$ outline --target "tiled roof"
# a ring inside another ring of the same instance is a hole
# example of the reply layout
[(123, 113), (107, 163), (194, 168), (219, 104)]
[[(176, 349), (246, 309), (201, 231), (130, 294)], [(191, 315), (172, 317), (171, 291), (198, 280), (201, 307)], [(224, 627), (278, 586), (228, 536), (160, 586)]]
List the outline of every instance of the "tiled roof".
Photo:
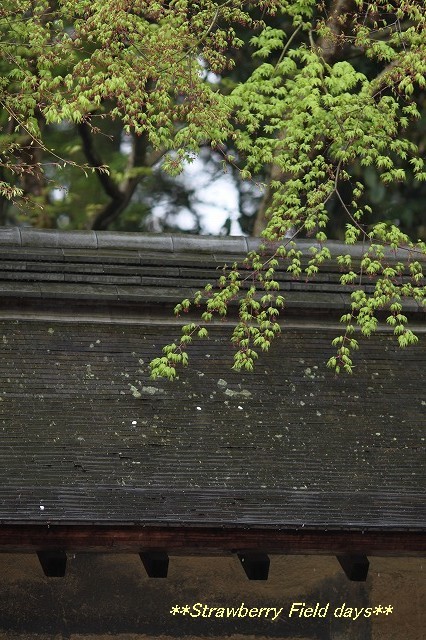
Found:
[[(260, 240), (242, 237), (199, 237), (187, 235), (118, 233), (89, 231), (66, 232), (25, 228), (2, 228), (0, 232), (0, 295), (10, 306), (16, 298), (20, 300), (27, 298), (44, 306), (47, 301), (87, 302), (96, 304), (112, 303), (167, 305), (171, 307), (183, 298), (192, 296), (208, 282), (216, 283), (224, 264), (241, 263), (248, 251), (259, 247)], [(276, 277), (286, 298), (286, 307), (289, 312), (297, 310), (340, 314), (348, 307), (353, 286), (340, 285), (340, 273), (335, 264), (330, 262), (325, 264), (318, 275), (308, 283), (304, 277), (295, 280), (283, 265), (277, 268)], [(329, 242), (328, 246), (334, 256), (351, 252), (355, 264), (363, 249), (361, 244), (350, 248), (338, 242)], [(313, 243), (307, 239), (298, 242), (304, 265), (312, 255), (308, 252)], [(412, 300), (405, 302), (405, 310), (409, 312), (420, 311), (418, 304)], [(395, 261), (395, 254), (389, 250), (387, 258), (389, 262)], [(365, 290), (371, 290), (372, 284), (367, 279), (364, 284)]]
[(335, 378), (325, 366), (333, 330), (286, 330), (267, 356), (262, 356), (253, 375), (231, 373), (232, 357), (224, 328), (212, 329), (210, 340), (197, 343), (191, 351), (191, 366), (174, 382), (149, 380), (148, 363), (176, 333), (175, 327), (14, 320), (0, 322), (2, 340), (0, 422), (0, 520), (42, 522), (106, 521), (165, 524), (256, 525), (280, 527), (423, 528), (425, 515), (424, 486), (425, 370), (424, 345), (402, 352), (385, 336), (367, 343), (360, 358), (356, 376)]
[[(227, 325), (212, 327), (209, 339), (196, 342), (190, 349), (190, 365), (175, 382), (150, 380), (148, 364), (166, 342), (178, 337), (179, 327), (166, 309), (168, 290), (173, 303), (199, 287), (228, 259), (244, 257), (249, 241), (244, 238), (202, 238), (85, 232), (69, 234), (15, 229), (0, 231), (0, 272), (2, 357), (0, 361), (0, 521), (4, 524), (99, 524), (114, 523), (151, 526), (338, 530), (423, 531), (425, 523), (425, 469), (424, 462), (426, 365), (423, 314), (417, 313), (420, 342), (415, 347), (400, 351), (389, 334), (381, 334), (365, 342), (357, 359), (356, 375), (335, 377), (325, 366), (337, 328), (329, 322), (309, 323), (317, 302), (343, 308), (347, 292), (341, 290), (337, 273), (329, 268), (310, 291), (307, 283), (291, 281), (283, 270), (279, 277), (288, 294), (293, 294), (297, 311), (267, 355), (262, 355), (253, 374), (234, 373)], [(92, 310), (97, 295), (102, 304), (138, 301), (129, 317), (123, 309), (97, 316)], [(86, 297), (87, 305), (72, 315), (64, 310), (74, 296)]]

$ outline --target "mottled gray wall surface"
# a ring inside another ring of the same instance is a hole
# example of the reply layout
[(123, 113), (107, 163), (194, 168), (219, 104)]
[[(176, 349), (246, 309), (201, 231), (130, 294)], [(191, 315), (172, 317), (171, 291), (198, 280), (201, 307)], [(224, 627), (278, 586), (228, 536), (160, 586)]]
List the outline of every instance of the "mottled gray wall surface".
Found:
[(0, 520), (25, 523), (108, 522), (190, 526), (235, 526), (328, 529), (424, 530), (426, 515), (423, 479), (426, 375), (424, 338), (415, 348), (400, 350), (386, 334), (365, 342), (357, 364), (357, 376), (336, 376), (324, 364), (332, 352), (330, 344), (338, 329), (287, 329), (270, 354), (263, 354), (252, 374), (232, 371), (233, 355), (225, 327), (211, 329), (209, 340), (191, 345), (191, 364), (174, 383), (149, 379), (149, 363), (178, 330), (165, 324), (149, 326), (60, 322), (0, 321), (0, 338), (3, 342), (0, 370)]
[[(272, 556), (269, 581), (248, 581), (236, 557), (197, 557), (171, 556), (168, 579), (149, 579), (137, 555), (70, 554), (65, 578), (47, 578), (43, 574), (35, 554), (0, 554), (0, 640), (66, 640), (103, 640), (107, 638), (124, 640), (184, 638), (188, 640), (199, 638), (240, 640), (285, 639), (312, 640), (423, 640), (425, 624), (424, 606), (426, 593), (424, 558), (370, 558), (370, 571), (366, 583), (348, 582), (335, 558), (323, 556)], [(318, 602), (323, 609), (329, 603), (324, 617), (288, 616), (294, 602), (304, 602), (306, 607), (314, 608)], [(244, 611), (262, 608), (271, 608), (267, 618), (249, 617)], [(188, 604), (191, 613), (169, 613), (175, 605), (181, 607)], [(374, 607), (393, 607), (392, 613), (374, 613)], [(239, 610), (235, 617), (228, 616), (227, 607)], [(372, 607), (372, 616), (366, 617), (367, 607)], [(245, 609), (238, 609), (243, 602)]]

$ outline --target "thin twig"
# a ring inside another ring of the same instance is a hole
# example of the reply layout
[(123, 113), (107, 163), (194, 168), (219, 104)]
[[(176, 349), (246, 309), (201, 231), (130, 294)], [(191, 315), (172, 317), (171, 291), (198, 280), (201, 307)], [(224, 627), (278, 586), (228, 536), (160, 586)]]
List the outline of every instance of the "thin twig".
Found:
[(288, 40), (285, 46), (282, 51), (280, 56), (275, 66), (274, 71), (275, 71), (285, 56), (293, 40), (302, 27), (301, 23), (293, 33)]

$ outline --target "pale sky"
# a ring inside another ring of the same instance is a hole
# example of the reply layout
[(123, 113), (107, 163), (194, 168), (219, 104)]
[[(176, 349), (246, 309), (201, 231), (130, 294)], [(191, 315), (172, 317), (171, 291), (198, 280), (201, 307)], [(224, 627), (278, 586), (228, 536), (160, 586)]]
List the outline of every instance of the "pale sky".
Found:
[[(231, 235), (242, 235), (242, 231), (238, 221), (239, 214), (238, 207), (238, 195), (231, 176), (225, 173), (212, 182), (205, 171), (202, 160), (196, 159), (193, 163), (186, 165), (184, 170), (178, 178), (183, 184), (190, 186), (197, 186), (197, 202), (194, 206), (201, 219), (202, 233), (213, 234), (219, 234), (221, 229), (227, 218), (231, 218), (232, 222), (231, 229)], [(175, 219), (178, 225), (183, 229), (191, 229), (193, 225), (193, 217), (189, 211), (182, 211)], [(153, 213), (161, 217), (161, 204), (154, 208)]]

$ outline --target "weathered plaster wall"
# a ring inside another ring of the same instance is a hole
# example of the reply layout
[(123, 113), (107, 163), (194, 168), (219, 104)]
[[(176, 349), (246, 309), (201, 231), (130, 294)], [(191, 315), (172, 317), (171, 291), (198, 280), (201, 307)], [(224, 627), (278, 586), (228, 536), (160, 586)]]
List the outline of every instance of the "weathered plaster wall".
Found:
[[(45, 578), (35, 555), (0, 554), (0, 640), (138, 640), (151, 638), (165, 640), (180, 638), (187, 640), (203, 639), (256, 640), (283, 638), (301, 640), (423, 640), (425, 623), (424, 606), (426, 591), (424, 560), (417, 558), (370, 558), (370, 572), (366, 583), (354, 583), (347, 580), (335, 558), (322, 556), (271, 556), (270, 580), (263, 582), (249, 581), (235, 557), (193, 557), (171, 556), (168, 579), (148, 579), (138, 556), (80, 554), (69, 558), (66, 578)], [(284, 607), (276, 621), (244, 618), (194, 618), (169, 613), (173, 605), (192, 605), (198, 602), (214, 607), (238, 607), (243, 601), (247, 607)], [(357, 620), (333, 617), (333, 610), (344, 603), (351, 608), (384, 605), (393, 605), (393, 614), (387, 615), (380, 614), (366, 618), (361, 615)], [(288, 614), (292, 603), (298, 601), (310, 605), (331, 603), (326, 618), (289, 618)]]

